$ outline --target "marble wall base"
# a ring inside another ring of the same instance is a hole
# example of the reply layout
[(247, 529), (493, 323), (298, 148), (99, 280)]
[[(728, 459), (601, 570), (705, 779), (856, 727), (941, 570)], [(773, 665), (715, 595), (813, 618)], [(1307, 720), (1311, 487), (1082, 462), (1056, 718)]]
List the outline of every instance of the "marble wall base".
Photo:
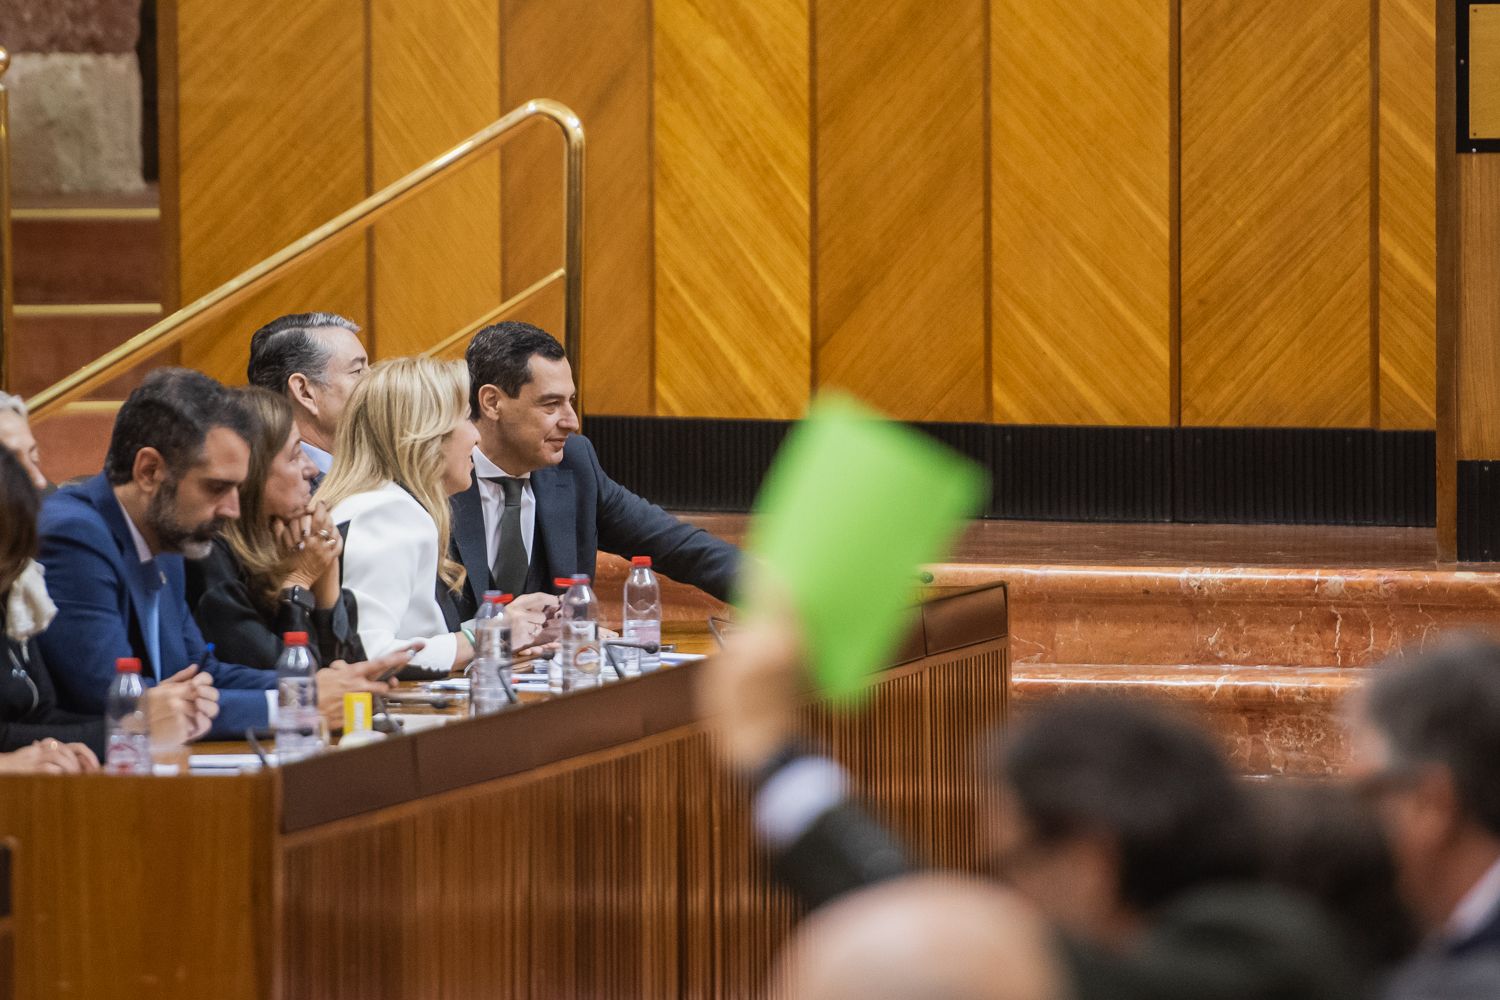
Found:
[(132, 193), (144, 189), (141, 140), (142, 94), (139, 67), (134, 53), (42, 53), (20, 52), (13, 55), (12, 66), (4, 81), (11, 99), (13, 187), (18, 196), (90, 193)]

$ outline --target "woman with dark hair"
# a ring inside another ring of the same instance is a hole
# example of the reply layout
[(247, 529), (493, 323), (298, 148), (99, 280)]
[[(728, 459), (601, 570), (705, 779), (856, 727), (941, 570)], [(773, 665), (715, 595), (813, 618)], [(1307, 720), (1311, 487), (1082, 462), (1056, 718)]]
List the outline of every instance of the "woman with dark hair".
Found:
[[(104, 751), (105, 719), (58, 709), (53, 683), (36, 640), (57, 612), (46, 590), (41, 567), (35, 560), (40, 496), (29, 472), (10, 451), (0, 448), (0, 621), (4, 628), (5, 662), (0, 664), (0, 772), (35, 772), (73, 773), (97, 770)], [(216, 710), (217, 693), (206, 675), (195, 677), (197, 668), (192, 668), (147, 690), (146, 708), (152, 731), (178, 742), (203, 734)]]
[(251, 420), (251, 451), (248, 476), (240, 488), (240, 517), (226, 524), (206, 558), (187, 561), (187, 600), (203, 634), (221, 658), (266, 670), (274, 669), (287, 632), (305, 632), (324, 669), (319, 675), (320, 711), (334, 728), (342, 718), (342, 694), (353, 691), (387, 692), (390, 686), (377, 678), (405, 665), (414, 650), (402, 648), (368, 661), (358, 635), (354, 597), (340, 585), (341, 538), (323, 504), (312, 499), (311, 482), (318, 471), (306, 455), (290, 404), (283, 396), (256, 387), (237, 390), (238, 402)]

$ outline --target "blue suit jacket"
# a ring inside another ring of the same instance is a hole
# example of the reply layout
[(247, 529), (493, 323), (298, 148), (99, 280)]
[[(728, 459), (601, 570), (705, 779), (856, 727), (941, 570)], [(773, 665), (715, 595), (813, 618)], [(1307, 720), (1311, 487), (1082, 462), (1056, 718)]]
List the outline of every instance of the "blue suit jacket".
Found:
[[(240, 740), (247, 728), (266, 729), (268, 722), (267, 690), (275, 689), (275, 672), (220, 662), (208, 650), (186, 602), (184, 562), (179, 555), (157, 555), (154, 566), (140, 563), (122, 509), (103, 474), (58, 491), (45, 500), (40, 519), (41, 553), (48, 591), (58, 608), (58, 615), (38, 640), (55, 679), (60, 707), (93, 715), (102, 714), (117, 657), (139, 656), (143, 664), (143, 677), (149, 685), (197, 663), (221, 689), (220, 712), (207, 738)], [(159, 603), (160, 663), (151, 663), (142, 631), (142, 615), (151, 589), (161, 589)]]
[[(727, 600), (741, 562), (738, 548), (700, 528), (685, 523), (610, 479), (601, 467), (593, 445), (585, 436), (569, 436), (560, 465), (535, 471), (530, 475), (536, 502), (535, 532), (525, 592), (557, 592), (552, 580), (580, 573), (594, 577), (598, 550), (623, 556), (648, 555), (657, 571), (677, 581), (693, 585), (722, 600)], [(476, 480), (467, 491), (453, 496), (452, 557), (466, 566), (467, 576), (460, 602), (460, 616), (465, 619), (472, 617), (483, 592), (489, 588), (490, 574), (481, 500)]]

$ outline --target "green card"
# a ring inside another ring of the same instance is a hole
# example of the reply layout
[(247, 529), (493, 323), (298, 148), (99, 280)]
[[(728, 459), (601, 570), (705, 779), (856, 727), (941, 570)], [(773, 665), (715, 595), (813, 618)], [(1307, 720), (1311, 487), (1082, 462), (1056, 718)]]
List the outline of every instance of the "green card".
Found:
[[(979, 513), (986, 494), (986, 477), (979, 467), (919, 432), (885, 419), (846, 396), (825, 394), (815, 400), (806, 418), (791, 431), (764, 482), (747, 542), (748, 555), (787, 593), (804, 629), (815, 682), (832, 699), (851, 699), (864, 690), (870, 674), (887, 664), (915, 617), (914, 597), (922, 565), (942, 558), (969, 518)], [(744, 593), (746, 617), (756, 615), (754, 585)]]

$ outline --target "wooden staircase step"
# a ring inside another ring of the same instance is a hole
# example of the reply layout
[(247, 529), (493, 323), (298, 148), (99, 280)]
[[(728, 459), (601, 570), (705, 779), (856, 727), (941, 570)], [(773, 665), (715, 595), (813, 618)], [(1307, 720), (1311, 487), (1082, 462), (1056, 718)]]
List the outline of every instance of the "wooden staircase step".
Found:
[[(15, 308), (15, 334), (10, 347), (9, 389), (25, 397), (46, 388), (134, 336), (162, 318), (161, 307), (154, 303), (106, 305), (25, 305)], [(159, 360), (142, 364), (90, 394), (93, 398), (122, 399)]]
[(46, 208), (18, 209), (13, 217), (14, 293), (17, 304), (74, 303), (160, 302), (162, 295), (162, 239), (159, 213), (154, 207), (125, 208)]
[(42, 470), (50, 481), (59, 484), (81, 477), (91, 476), (101, 471), (120, 401), (87, 401), (70, 405), (64, 411), (34, 425), (33, 431), (38, 443)]

